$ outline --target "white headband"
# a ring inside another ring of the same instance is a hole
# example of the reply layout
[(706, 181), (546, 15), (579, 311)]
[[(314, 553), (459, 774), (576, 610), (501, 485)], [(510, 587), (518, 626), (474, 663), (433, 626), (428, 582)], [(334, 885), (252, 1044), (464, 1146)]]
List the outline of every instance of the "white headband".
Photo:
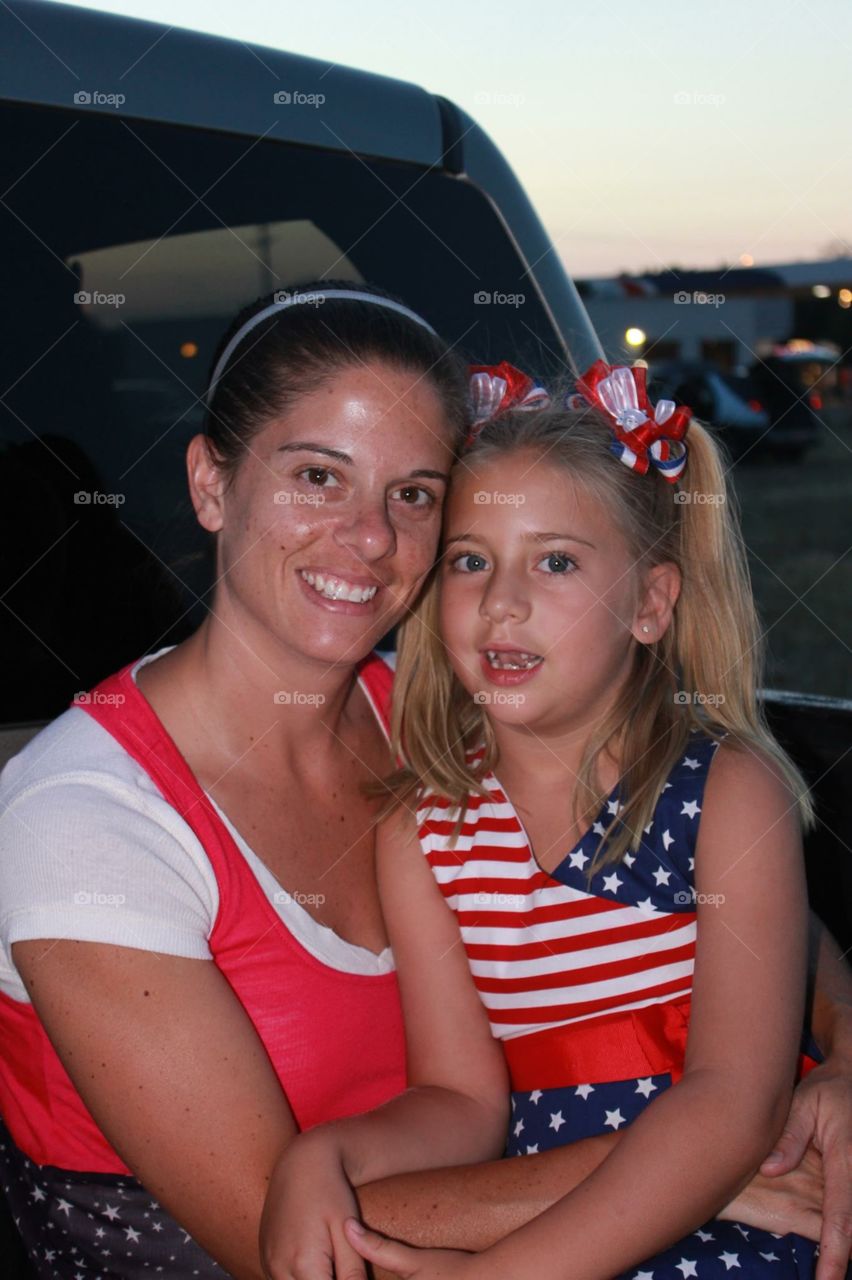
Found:
[(229, 342), (216, 364), (205, 399), (209, 405), (216, 387), (231, 356), (247, 334), (268, 317), (279, 311), (301, 303), (314, 303), (318, 300), (346, 299), (372, 303), (390, 309), (408, 317), (432, 334), (437, 336), (436, 332), (424, 319), (408, 308), (393, 300), (369, 293), (353, 290), (331, 289), (333, 290), (294, 293), (274, 302), (247, 320)]

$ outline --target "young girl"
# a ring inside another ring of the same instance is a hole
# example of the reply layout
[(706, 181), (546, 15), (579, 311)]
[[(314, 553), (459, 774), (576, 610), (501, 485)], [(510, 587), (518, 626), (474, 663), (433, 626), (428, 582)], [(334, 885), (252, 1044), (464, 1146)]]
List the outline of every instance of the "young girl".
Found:
[[(670, 402), (648, 404), (643, 371), (599, 364), (578, 385), (590, 408), (540, 407), (541, 393), (509, 366), (480, 370), (474, 389), (487, 421), (455, 470), (446, 516), (444, 554), (431, 585), (401, 632), (394, 701), (396, 745), (405, 764), (390, 782), (397, 806), (383, 826), (377, 853), (382, 903), (398, 968), (409, 1055), (409, 1090), (377, 1111), (299, 1136), (281, 1159), (267, 1201), (263, 1234), (265, 1265), (275, 1279), (364, 1275), (358, 1256), (398, 1275), (426, 1280), (605, 1280), (626, 1271), (639, 1280), (706, 1280), (729, 1273), (780, 1278), (812, 1276), (816, 1246), (712, 1217), (747, 1183), (781, 1131), (794, 1081), (804, 1008), (806, 904), (799, 828), (813, 819), (801, 777), (767, 730), (757, 706), (759, 631), (722, 461), (711, 435)], [(594, 1135), (610, 1135), (585, 1181), (545, 1212), (479, 1254), (409, 1248), (363, 1230), (351, 1187), (405, 1170), (494, 1158), (504, 1148), (509, 1080), (512, 1086), (508, 1152), (521, 1156)]]

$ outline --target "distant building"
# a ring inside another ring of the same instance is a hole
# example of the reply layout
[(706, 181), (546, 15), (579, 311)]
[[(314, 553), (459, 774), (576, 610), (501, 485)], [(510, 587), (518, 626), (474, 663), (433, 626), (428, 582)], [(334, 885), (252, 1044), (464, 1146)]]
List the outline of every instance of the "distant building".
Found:
[(777, 343), (793, 337), (836, 342), (844, 352), (852, 345), (852, 257), (758, 267), (694, 271), (673, 268), (654, 274), (580, 280), (576, 283), (609, 358), (640, 357), (658, 361), (673, 358), (712, 361), (726, 369), (745, 369)]

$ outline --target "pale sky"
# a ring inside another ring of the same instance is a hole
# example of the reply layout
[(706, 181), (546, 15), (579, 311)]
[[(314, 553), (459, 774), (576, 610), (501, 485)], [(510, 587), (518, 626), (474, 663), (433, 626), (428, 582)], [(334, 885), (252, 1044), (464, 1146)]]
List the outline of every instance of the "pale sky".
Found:
[(427, 5), (385, 0), (96, 0), (87, 6), (241, 39), (409, 80), (455, 101), (477, 119), (507, 156), (574, 276), (736, 262), (745, 253), (758, 265), (826, 256), (829, 246), (849, 254), (852, 237), (852, 4), (847, 0), (647, 0), (519, 0), (433, 0)]

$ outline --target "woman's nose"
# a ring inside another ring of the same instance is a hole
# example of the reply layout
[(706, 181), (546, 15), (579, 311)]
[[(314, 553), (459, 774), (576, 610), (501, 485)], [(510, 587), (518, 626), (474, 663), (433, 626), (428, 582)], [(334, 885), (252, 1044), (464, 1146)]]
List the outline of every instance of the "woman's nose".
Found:
[(337, 542), (348, 549), (359, 559), (365, 562), (372, 562), (393, 554), (396, 549), (396, 536), (384, 500), (365, 498), (336, 526), (334, 536)]

